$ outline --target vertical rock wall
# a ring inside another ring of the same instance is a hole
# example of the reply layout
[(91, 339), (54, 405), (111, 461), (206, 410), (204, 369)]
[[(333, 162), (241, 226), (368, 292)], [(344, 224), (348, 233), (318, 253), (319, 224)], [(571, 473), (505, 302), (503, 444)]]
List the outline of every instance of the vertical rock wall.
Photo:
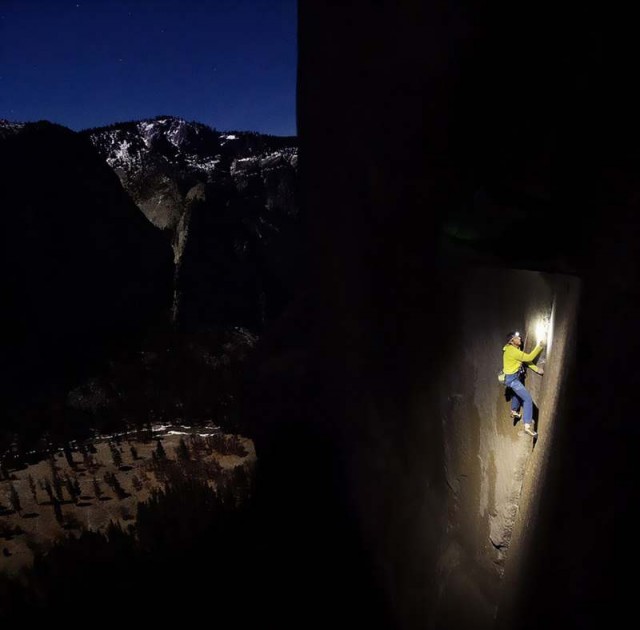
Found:
[[(477, 248), (472, 264), (454, 264), (452, 252), (441, 248), (442, 221), (468, 200), (479, 182), (539, 191), (544, 206), (552, 193), (553, 161), (540, 137), (547, 119), (534, 116), (535, 104), (525, 99), (528, 72), (533, 72), (535, 53), (491, 22), (490, 15), (445, 3), (383, 3), (301, 3), (298, 103), (302, 208), (308, 228), (308, 300), (262, 342), (263, 362), (254, 376), (256, 446), (269, 505), (277, 506), (274, 529), (280, 550), (290, 551), (294, 567), (323, 594), (305, 593), (307, 607), (322, 607), (329, 620), (345, 599), (351, 605), (344, 618), (365, 614), (372, 628), (490, 628), (519, 593), (516, 564), (527, 555), (525, 532), (543, 497), (529, 477), (543, 478), (565, 385), (571, 377), (573, 331), (580, 282), (569, 276), (515, 270), (526, 260), (526, 269), (552, 269), (572, 207), (551, 203), (539, 224), (536, 213), (520, 215), (517, 231), (501, 229), (488, 253)], [(508, 407), (496, 379), (506, 332), (515, 328), (526, 331), (528, 349), (538, 316), (552, 316), (555, 329), (544, 378), (531, 373), (527, 381), (540, 408), (537, 446), (510, 421)], [(323, 551), (302, 566), (295, 556), (309, 539)], [(562, 253), (575, 268), (580, 261), (577, 245)], [(295, 531), (291, 523), (304, 523), (305, 534)], [(525, 33), (535, 42), (534, 24)], [(499, 42), (511, 45), (499, 53)]]
[[(319, 626), (339, 615), (349, 623), (384, 628), (486, 628), (603, 627), (616, 610), (631, 610), (634, 584), (623, 572), (636, 560), (631, 506), (637, 504), (636, 424), (638, 287), (638, 149), (637, 101), (629, 87), (636, 37), (621, 32), (613, 10), (594, 14), (543, 5), (496, 10), (459, 2), (339, 2), (300, 2), (298, 101), (302, 206), (308, 229), (308, 297), (262, 342), (263, 362), (256, 372), (256, 445), (270, 505), (275, 507), (272, 530), (280, 553), (313, 588), (302, 593), (301, 578), (290, 583), (306, 609), (320, 610)], [(539, 408), (539, 438), (535, 446), (511, 424), (495, 378), (506, 331), (520, 327), (532, 336), (536, 316), (551, 313), (555, 329), (542, 380), (532, 373), (528, 380)], [(468, 250), (442, 247), (443, 225), (467, 240)], [(490, 239), (484, 229), (482, 211), (492, 217)], [(475, 231), (460, 228), (459, 218), (470, 218)], [(304, 556), (306, 542), (316, 550), (312, 561)], [(469, 265), (451, 264), (462, 253)]]

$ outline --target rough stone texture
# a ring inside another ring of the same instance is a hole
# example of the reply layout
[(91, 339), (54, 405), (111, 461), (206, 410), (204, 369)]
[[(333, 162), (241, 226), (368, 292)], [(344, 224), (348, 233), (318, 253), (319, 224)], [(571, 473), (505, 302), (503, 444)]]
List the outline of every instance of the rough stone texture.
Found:
[[(515, 526), (522, 512), (535, 515), (533, 491), (540, 486), (531, 482), (532, 475), (539, 479), (551, 447), (560, 394), (568, 372), (573, 364), (573, 348), (566, 343), (575, 324), (575, 311), (579, 295), (579, 282), (576, 278), (522, 271), (478, 269), (467, 273), (460, 285), (463, 335), (459, 344), (451, 347), (452, 363), (439, 388), (441, 398), (450, 391), (446, 404), (442, 399), (445, 466), (449, 491), (447, 503), (448, 522), (443, 556), (437, 608), (446, 619), (435, 621), (437, 627), (461, 627), (460, 602), (467, 600), (467, 594), (456, 578), (460, 573), (482, 598), (471, 599), (464, 607), (464, 615), (470, 615), (480, 627), (491, 627), (500, 602), (505, 599), (502, 578), (522, 542)], [(529, 371), (526, 383), (536, 403), (539, 437), (534, 441), (522, 431), (521, 421), (513, 426), (503, 388), (496, 381), (496, 365), (500, 366), (505, 333), (510, 330), (521, 329), (529, 351), (534, 344), (535, 323), (544, 316), (550, 319), (552, 327), (549, 343), (538, 362), (545, 365), (544, 377)]]
[[(611, 101), (608, 91), (628, 97), (623, 60), (630, 46), (617, 43), (606, 20), (583, 14), (547, 8), (500, 11), (455, 3), (403, 1), (396, 3), (300, 3), (299, 124), (302, 208), (308, 219), (308, 296), (288, 314), (288, 338), (276, 329), (262, 341), (262, 363), (256, 366), (252, 404), (262, 489), (274, 509), (274, 560), (297, 578), (288, 583), (299, 607), (283, 614), (284, 626), (304, 610), (318, 610), (318, 627), (339, 614), (344, 623), (383, 628), (488, 628), (599, 627), (617, 607), (631, 610), (631, 582), (624, 582), (625, 542), (636, 539), (628, 509), (638, 499), (634, 459), (637, 425), (629, 419), (638, 385), (637, 342), (632, 323), (638, 316), (637, 125), (627, 101)], [(510, 425), (494, 379), (506, 330), (531, 327), (537, 312), (550, 310), (555, 301), (556, 329), (545, 378), (528, 377), (540, 408), (540, 438), (532, 454), (522, 451), (531, 442)], [(451, 239), (451, 216), (477, 206), (500, 217), (487, 231)], [(317, 557), (302, 566), (295, 554), (309, 538), (317, 544)], [(304, 444), (303, 454), (286, 461), (300, 473), (290, 480), (280, 463), (296, 444)], [(490, 208), (476, 203), (478, 190), (492, 189)], [(508, 268), (549, 271), (549, 276), (504, 271)], [(479, 362), (493, 352), (488, 372)], [(566, 278), (557, 271), (574, 273), (582, 284)], [(290, 523), (305, 524), (304, 538)], [(481, 275), (483, 262), (497, 269)], [(614, 65), (613, 82), (604, 66)]]
[[(370, 363), (359, 365), (359, 372), (348, 371), (347, 351), (353, 352), (350, 335), (326, 342), (327, 361), (313, 343), (316, 326), (311, 310), (292, 311), (281, 335), (273, 332), (259, 345), (247, 416), (252, 418), (262, 473), (274, 484), (264, 491), (277, 506), (285, 505), (273, 536), (281, 556), (296, 535), (285, 522), (308, 512), (314, 523), (305, 533), (324, 540), (326, 557), (308, 570), (327, 578), (334, 563), (360, 585), (353, 602), (375, 595), (375, 607), (370, 602), (366, 611), (375, 627), (412, 628), (492, 628), (500, 605), (508, 606), (514, 594), (504, 577), (507, 570), (525, 554), (522, 518), (536, 513), (543, 478), (567, 378), (572, 369), (574, 349), (570, 343), (579, 295), (578, 278), (531, 271), (484, 268), (449, 268), (439, 273), (448, 298), (440, 307), (449, 345), (434, 370), (433, 342), (444, 331), (419, 322), (403, 346), (373, 341), (359, 350), (373, 356)], [(538, 318), (551, 318), (550, 343), (538, 363), (544, 362), (545, 376), (529, 373), (527, 383), (537, 407), (539, 437), (535, 442), (510, 418), (504, 389), (497, 381), (506, 331), (520, 328), (530, 349)], [(412, 341), (420, 333), (427, 337), (409, 374), (396, 354), (412, 355)], [(278, 465), (287, 452), (286, 464), (300, 471), (300, 481), (293, 482)], [(340, 584), (333, 583), (323, 591), (330, 600), (340, 597)], [(298, 496), (291, 516), (283, 496)]]

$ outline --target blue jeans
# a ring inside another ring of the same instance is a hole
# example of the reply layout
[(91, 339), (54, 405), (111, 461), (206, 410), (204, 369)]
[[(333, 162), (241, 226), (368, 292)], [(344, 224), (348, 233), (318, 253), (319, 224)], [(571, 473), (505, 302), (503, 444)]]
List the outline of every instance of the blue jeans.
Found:
[(521, 405), (523, 406), (523, 421), (526, 425), (532, 422), (533, 414), (533, 402), (530, 394), (519, 378), (519, 371), (514, 374), (506, 375), (505, 386), (511, 388), (513, 395), (511, 398), (511, 407), (512, 411), (518, 411)]

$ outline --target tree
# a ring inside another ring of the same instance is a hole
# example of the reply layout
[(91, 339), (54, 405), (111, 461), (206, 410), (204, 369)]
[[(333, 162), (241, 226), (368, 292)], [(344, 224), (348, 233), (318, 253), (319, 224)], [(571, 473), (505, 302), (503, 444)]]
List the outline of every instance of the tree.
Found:
[(80, 493), (77, 491), (77, 487), (72, 478), (67, 475), (65, 477), (65, 485), (70, 496), (73, 501), (76, 503)]
[(59, 525), (63, 526), (64, 521), (61, 506), (59, 501), (54, 497), (52, 503), (56, 520), (57, 521)]
[(59, 476), (58, 475), (56, 470), (53, 476), (52, 482), (54, 491), (55, 491), (55, 495), (58, 501), (62, 502), (64, 500), (62, 484)]
[(85, 468), (90, 471), (92, 471), (97, 467), (95, 463), (95, 461), (92, 456), (89, 452), (85, 450), (82, 454), (84, 462)]
[(104, 480), (114, 491), (119, 499), (126, 498), (128, 496), (120, 484), (117, 478), (114, 474), (107, 472), (104, 476)]
[(183, 461), (187, 461), (190, 459), (190, 455), (189, 450), (185, 441), (181, 436), (177, 450), (177, 456), (178, 460)]
[(98, 481), (94, 475), (92, 482), (93, 480), (93, 485), (95, 497), (99, 500), (102, 495), (102, 490)]
[(166, 453), (164, 448), (160, 439), (158, 439), (156, 448), (155, 452), (158, 459), (166, 459)]
[(31, 493), (35, 502), (37, 503), (37, 494), (36, 490), (37, 490), (35, 482), (30, 473), (28, 476), (28, 481)]
[(47, 477), (44, 482), (44, 489), (48, 496), (51, 503), (55, 503), (55, 498), (53, 492), (52, 486), (50, 481)]
[(11, 507), (15, 512), (20, 513), (22, 508), (21, 507), (20, 499), (18, 494), (13, 484), (10, 482), (10, 496), (9, 498)]
[(68, 442), (64, 442), (63, 449), (64, 455), (66, 459), (69, 466), (74, 470), (76, 466), (75, 463), (73, 459), (72, 452), (71, 448)]
[(51, 483), (55, 492), (55, 495), (60, 502), (64, 500), (61, 481), (60, 481), (58, 468), (56, 464), (54, 455), (49, 455), (49, 464), (51, 471), (52, 476)]
[(135, 475), (133, 475), (132, 480), (132, 484), (134, 488), (137, 492), (141, 491), (143, 487), (143, 485), (140, 479)]
[(122, 464), (122, 457), (120, 452), (117, 446), (113, 442), (109, 442), (109, 446), (112, 456), (113, 462), (116, 467), (120, 467)]

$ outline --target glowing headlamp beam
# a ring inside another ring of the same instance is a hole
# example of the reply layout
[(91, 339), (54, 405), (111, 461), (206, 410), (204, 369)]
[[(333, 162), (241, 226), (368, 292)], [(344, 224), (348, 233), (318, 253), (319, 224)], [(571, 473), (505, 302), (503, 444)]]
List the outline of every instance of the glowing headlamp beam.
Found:
[(546, 340), (548, 332), (549, 326), (549, 322), (547, 317), (540, 319), (536, 325), (535, 330), (536, 336), (538, 343)]

